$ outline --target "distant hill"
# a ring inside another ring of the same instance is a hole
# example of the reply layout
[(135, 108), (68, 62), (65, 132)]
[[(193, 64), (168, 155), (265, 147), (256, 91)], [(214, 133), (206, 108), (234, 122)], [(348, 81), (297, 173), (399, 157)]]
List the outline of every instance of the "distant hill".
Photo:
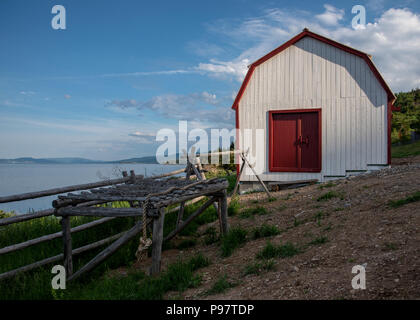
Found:
[(92, 164), (127, 163), (157, 164), (156, 157), (152, 156), (148, 156), (144, 157), (134, 158), (114, 161), (107, 161), (93, 160), (82, 158), (75, 157), (53, 158), (42, 158), (24, 157), (12, 159), (0, 159), (0, 164)]

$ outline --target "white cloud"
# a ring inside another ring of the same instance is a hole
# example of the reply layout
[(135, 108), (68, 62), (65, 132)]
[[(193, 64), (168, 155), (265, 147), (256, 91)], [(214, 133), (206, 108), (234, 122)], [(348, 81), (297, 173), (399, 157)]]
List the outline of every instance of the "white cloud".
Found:
[(140, 112), (149, 111), (157, 113), (158, 115), (168, 119), (185, 120), (199, 122), (206, 126), (209, 124), (214, 124), (220, 127), (224, 126), (229, 127), (233, 127), (233, 112), (226, 106), (230, 106), (231, 101), (230, 97), (224, 97), (220, 99), (214, 94), (205, 92), (193, 93), (184, 95), (178, 94), (167, 94), (156, 96), (146, 101), (139, 101), (134, 99), (120, 100), (114, 100), (106, 104), (105, 107), (110, 107), (124, 109), (135, 109)]
[(33, 91), (20, 91), (20, 94), (23, 95), (33, 95), (36, 93)]
[(342, 9), (338, 9), (331, 5), (327, 4), (324, 5), (325, 11), (325, 12), (321, 14), (315, 16), (320, 22), (326, 25), (331, 26), (335, 26), (339, 24), (339, 21), (343, 19), (344, 15), (344, 10)]
[(409, 90), (420, 86), (420, 15), (407, 9), (388, 9), (372, 22), (368, 23), (364, 29), (352, 29), (350, 23), (343, 25), (344, 11), (329, 5), (325, 5), (325, 12), (314, 17), (311, 13), (303, 11), (288, 11), (276, 8), (265, 11), (263, 15), (240, 22), (236, 20), (232, 21), (217, 22), (218, 28), (210, 26), (209, 31), (222, 33), (231, 43), (247, 43), (247, 49), (242, 51), (240, 55), (229, 61), (212, 60), (199, 64), (196, 69), (221, 77), (225, 76), (241, 81), (246, 73), (245, 65), (256, 60), (280, 45), (307, 27), (312, 31), (326, 36), (360, 50), (373, 55), (373, 60), (393, 91)]
[(203, 71), (217, 77), (223, 77), (227, 75), (236, 77), (240, 81), (245, 75), (247, 71), (247, 67), (250, 61), (247, 59), (243, 59), (239, 61), (233, 61), (229, 62), (219, 61), (211, 58), (210, 63), (200, 63), (196, 68), (196, 70)]

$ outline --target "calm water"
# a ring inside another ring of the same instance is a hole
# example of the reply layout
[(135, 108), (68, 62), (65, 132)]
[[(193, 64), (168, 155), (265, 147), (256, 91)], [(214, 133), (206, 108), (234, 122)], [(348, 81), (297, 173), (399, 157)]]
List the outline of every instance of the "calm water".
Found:
[[(127, 171), (134, 170), (136, 174), (142, 174), (146, 176), (155, 175), (176, 170), (183, 167), (179, 165), (139, 164), (55, 164), (0, 164), (0, 196), (37, 191), (52, 188), (92, 182), (108, 179), (118, 178), (122, 177), (122, 171)], [(14, 211), (17, 213), (26, 213), (30, 210), (38, 210), (51, 208), (51, 203), (57, 196), (50, 196), (41, 198), (0, 204), (0, 210), (7, 211)]]

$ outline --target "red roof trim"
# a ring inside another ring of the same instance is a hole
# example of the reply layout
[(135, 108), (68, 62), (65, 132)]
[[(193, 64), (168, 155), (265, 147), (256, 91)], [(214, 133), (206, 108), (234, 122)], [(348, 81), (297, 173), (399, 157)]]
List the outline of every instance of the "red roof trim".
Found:
[(255, 68), (256, 67), (300, 40), (304, 37), (307, 36), (311, 37), (320, 41), (331, 45), (347, 52), (358, 56), (364, 59), (372, 71), (375, 76), (378, 80), (387, 93), (388, 101), (394, 102), (395, 96), (373, 63), (369, 56), (365, 53), (347, 46), (325, 37), (312, 32), (306, 29), (282, 45), (251, 64), (232, 106), (233, 109), (237, 109), (240, 100), (249, 82)]

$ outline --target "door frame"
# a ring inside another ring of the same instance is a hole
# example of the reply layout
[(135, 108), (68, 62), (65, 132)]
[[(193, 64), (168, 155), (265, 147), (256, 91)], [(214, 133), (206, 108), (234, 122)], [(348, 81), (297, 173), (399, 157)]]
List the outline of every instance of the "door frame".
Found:
[[(293, 109), (271, 110), (268, 113), (269, 121), (269, 171), (272, 172), (321, 172), (322, 168), (322, 112), (321, 108), (309, 108), (307, 109)], [(307, 113), (315, 113), (315, 111), (318, 115), (318, 161), (319, 167), (315, 168), (276, 167), (273, 166), (273, 157), (274, 151), (273, 138), (273, 114), (284, 114)]]

